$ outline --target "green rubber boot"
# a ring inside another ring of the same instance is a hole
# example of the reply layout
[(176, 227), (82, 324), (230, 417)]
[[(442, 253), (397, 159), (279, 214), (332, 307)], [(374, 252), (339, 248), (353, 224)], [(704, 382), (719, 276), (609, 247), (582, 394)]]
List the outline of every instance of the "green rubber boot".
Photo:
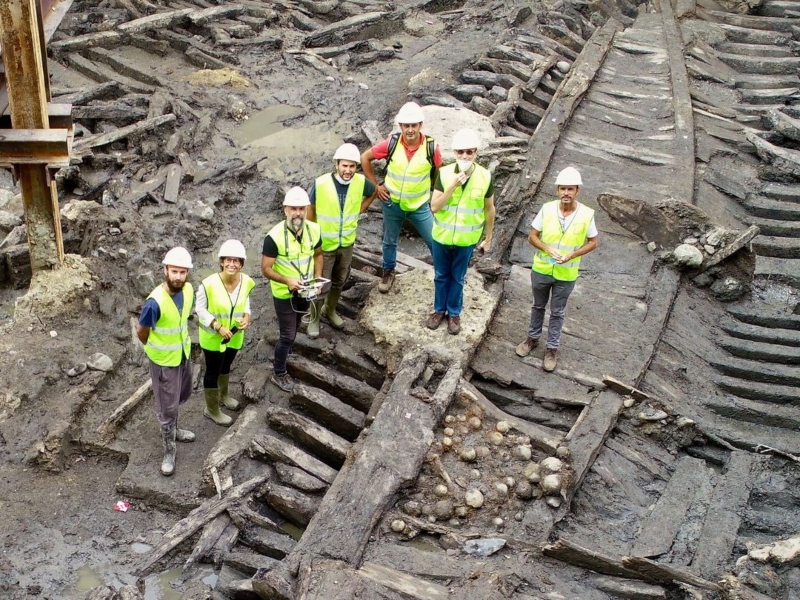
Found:
[(323, 308), (325, 314), (330, 323), (335, 329), (340, 330), (344, 328), (345, 322), (335, 311), (337, 305), (341, 294), (341, 290), (332, 290), (328, 294), (328, 295)]
[(316, 300), (310, 304), (310, 315), (311, 319), (308, 324), (307, 329), (307, 334), (309, 338), (315, 338), (319, 337), (320, 331), (320, 322), (322, 306), (322, 301)]
[(220, 390), (216, 389), (205, 388), (204, 391), (206, 406), (204, 410), (204, 416), (208, 417), (217, 424), (226, 427), (230, 426), (233, 421), (231, 417), (222, 413), (219, 406)]
[(220, 395), (220, 400), (225, 407), (230, 410), (235, 411), (239, 410), (240, 406), (239, 401), (229, 396), (229, 374), (225, 375), (219, 375), (218, 380)]

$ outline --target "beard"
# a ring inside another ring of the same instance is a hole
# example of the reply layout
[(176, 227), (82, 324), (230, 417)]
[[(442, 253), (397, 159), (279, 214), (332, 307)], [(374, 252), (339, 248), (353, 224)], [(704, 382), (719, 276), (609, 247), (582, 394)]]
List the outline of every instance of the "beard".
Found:
[(184, 286), (185, 281), (177, 280), (170, 280), (168, 277), (165, 281), (169, 289), (173, 294), (181, 291)]
[(295, 217), (293, 218), (288, 218), (287, 221), (289, 226), (292, 231), (297, 232), (302, 228), (304, 221), (304, 217)]

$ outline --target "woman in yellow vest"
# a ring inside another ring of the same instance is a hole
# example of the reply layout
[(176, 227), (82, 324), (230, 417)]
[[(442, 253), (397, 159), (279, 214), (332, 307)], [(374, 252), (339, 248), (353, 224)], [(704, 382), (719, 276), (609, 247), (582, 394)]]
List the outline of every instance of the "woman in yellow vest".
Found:
[(238, 410), (239, 402), (229, 396), (229, 379), (232, 362), (243, 345), (244, 333), (250, 323), (251, 314), (249, 296), (255, 286), (253, 279), (242, 272), (246, 257), (245, 247), (239, 240), (231, 239), (222, 244), (218, 253), (220, 272), (205, 278), (197, 291), (196, 310), (200, 322), (199, 331), (199, 342), (204, 354), (206, 366), (203, 384), (206, 404), (204, 415), (219, 425), (229, 426), (233, 419), (220, 411), (220, 401), (230, 410)]
[(434, 216), (432, 252), (435, 276), (434, 310), (426, 321), (426, 327), (436, 330), (447, 315), (449, 334), (458, 334), (461, 328), (460, 317), (463, 305), (463, 290), (467, 269), (474, 250), (485, 231), (485, 237), (479, 248), (490, 250), (494, 225), (495, 211), (492, 176), (488, 170), (475, 162), (480, 144), (480, 138), (474, 130), (464, 129), (457, 132), (453, 139), (453, 147), (457, 162), (442, 167), (434, 189), (431, 206)]
[(556, 177), (556, 188), (559, 199), (544, 204), (534, 219), (528, 241), (536, 249), (533, 260), (531, 277), (533, 297), (528, 337), (516, 347), (516, 355), (525, 357), (537, 346), (542, 332), (546, 305), (550, 301), (550, 316), (546, 346), (543, 362), (543, 370), (550, 372), (557, 367), (557, 353), (568, 299), (575, 286), (582, 256), (597, 248), (598, 236), (594, 216), (594, 210), (576, 200), (582, 184), (581, 174), (573, 167), (566, 167)]

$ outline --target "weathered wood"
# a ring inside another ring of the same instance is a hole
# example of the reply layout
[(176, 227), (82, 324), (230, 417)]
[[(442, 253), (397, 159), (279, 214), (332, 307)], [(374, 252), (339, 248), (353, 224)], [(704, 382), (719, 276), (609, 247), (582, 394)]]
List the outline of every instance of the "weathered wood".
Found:
[(711, 582), (682, 569), (663, 564), (657, 563), (649, 559), (641, 557), (622, 557), (622, 566), (637, 573), (633, 577), (643, 578), (650, 581), (667, 585), (674, 585), (676, 581), (686, 583), (700, 588), (717, 592), (721, 591), (720, 586), (715, 583)]
[(340, 401), (335, 397), (322, 390), (297, 383), (290, 399), (290, 404), (326, 426), (332, 431), (346, 439), (351, 441), (355, 440), (364, 426), (365, 417), (363, 413)]
[(620, 577), (639, 579), (641, 575), (635, 571), (624, 566), (621, 559), (617, 559), (589, 549), (576, 543), (562, 538), (551, 544), (543, 546), (542, 551), (545, 555), (553, 557), (568, 563), (589, 569), (599, 573)]
[(224, 498), (216, 498), (207, 501), (193, 511), (186, 517), (174, 525), (164, 536), (162, 542), (136, 564), (134, 568), (137, 576), (143, 576), (165, 555), (232, 504), (247, 495), (269, 478), (269, 472), (255, 477), (231, 489)]
[(341, 43), (351, 41), (353, 36), (362, 34), (362, 30), (376, 24), (390, 14), (386, 12), (367, 12), (337, 21), (310, 34), (303, 41), (303, 46), (308, 47), (315, 47)]
[[(278, 560), (249, 551), (237, 550), (233, 550), (223, 559), (223, 564), (244, 574), (250, 576), (254, 575), (259, 569), (271, 569), (277, 564)], [(250, 583), (250, 580), (246, 580)]]
[(281, 463), (277, 463), (275, 466), (278, 479), (285, 484), (301, 491), (314, 493), (326, 490), (328, 486), (326, 483), (302, 470), (302, 469)]
[(685, 456), (679, 459), (673, 474), (658, 501), (642, 525), (638, 536), (631, 551), (632, 556), (656, 557), (668, 552), (672, 546), (676, 535), (684, 522), (686, 511), (693, 501), (697, 491), (701, 486), (701, 480), (709, 478), (709, 473), (704, 461)]
[(288, 364), (290, 373), (306, 382), (331, 394), (341, 401), (364, 413), (368, 411), (377, 390), (365, 382), (333, 370), (320, 363), (295, 354), (290, 357)]
[(89, 78), (99, 82), (115, 82), (123, 87), (127, 90), (138, 93), (153, 94), (156, 90), (155, 86), (141, 82), (117, 72), (107, 65), (94, 62), (85, 58), (77, 53), (70, 53), (68, 57), (69, 66), (76, 71)]
[(295, 545), (295, 541), (287, 535), (281, 534), (271, 530), (257, 527), (249, 524), (242, 525), (236, 524), (239, 528), (239, 536), (238, 541), (256, 551), (262, 555), (278, 560), (282, 559), (290, 553)]
[(202, 69), (217, 69), (232, 68), (232, 65), (210, 55), (195, 47), (189, 47), (184, 53), (185, 58), (189, 63)]
[(365, 562), (363, 566), (358, 570), (358, 574), (395, 591), (399, 592), (404, 596), (408, 596), (421, 600), (444, 600), (450, 597), (447, 587), (418, 578), (385, 566), (369, 562)]
[(165, 183), (166, 179), (166, 168), (161, 168), (154, 176), (147, 180), (132, 186), (131, 190), (119, 198), (120, 203), (129, 204), (127, 203), (137, 204), (144, 199), (149, 197), (153, 198), (153, 193)]
[(260, 497), (279, 513), (300, 527), (308, 525), (320, 506), (320, 498), (290, 488), (271, 483), (266, 486), (264, 492), (260, 492)]
[(214, 565), (221, 565), (224, 559), (235, 545), (238, 540), (239, 531), (237, 526), (231, 522), (225, 528), (211, 551), (207, 556)]
[(564, 434), (556, 430), (534, 424), (506, 413), (497, 407), (470, 383), (465, 380), (460, 383), (458, 394), (461, 399), (478, 404), (485, 413), (494, 419), (507, 421), (511, 426), (529, 437), (532, 445), (548, 453), (553, 454), (564, 438)]
[(555, 94), (529, 145), (528, 160), (522, 171), (526, 174), (512, 176), (506, 184), (497, 204), (497, 212), (493, 248), (480, 259), (478, 269), (484, 272), (496, 273), (503, 258), (506, 253), (517, 230), (525, 210), (536, 194), (561, 134), (587, 90), (610, 49), (615, 34), (621, 25), (613, 19), (609, 19), (603, 27), (597, 29), (585, 46), (579, 57), (573, 64), (567, 77)]
[(597, 576), (591, 579), (591, 583), (598, 589), (608, 593), (613, 598), (626, 598), (632, 600), (666, 600), (667, 596), (667, 592), (663, 587), (629, 579), (623, 579), (601, 576)]
[(751, 472), (758, 466), (760, 458), (748, 452), (736, 451), (731, 454), (725, 475), (715, 488), (711, 500), (697, 545), (691, 569), (704, 577), (715, 578), (725, 570), (732, 557), (732, 552), (741, 520), (741, 516), (747, 504), (754, 481)]
[(731, 243), (720, 249), (714, 254), (705, 258), (703, 263), (699, 269), (702, 272), (722, 262), (749, 244), (760, 233), (760, 229), (755, 225), (751, 225), (748, 229), (734, 239)]
[(279, 407), (271, 407), (268, 413), (268, 420), (272, 428), (294, 440), (311, 451), (325, 462), (335, 468), (340, 468), (344, 462), (350, 446), (349, 442), (314, 422), (292, 411)]
[(56, 97), (52, 101), (62, 103), (68, 103), (74, 106), (80, 106), (97, 99), (115, 99), (124, 96), (125, 92), (117, 81), (109, 81), (74, 92)]
[(237, 64), (238, 62), (235, 56), (229, 52), (222, 50), (198, 40), (191, 36), (182, 34), (177, 31), (163, 29), (157, 32), (157, 36), (162, 40), (167, 42), (174, 49), (181, 52), (188, 53), (191, 48), (202, 54), (210, 56), (215, 59), (221, 61), (231, 64)]
[(153, 130), (164, 125), (175, 121), (176, 118), (174, 114), (168, 114), (153, 119), (149, 119), (106, 133), (92, 136), (78, 140), (73, 144), (73, 150), (78, 153), (93, 148), (100, 147), (131, 136)]
[(89, 58), (103, 63), (114, 69), (117, 72), (125, 76), (141, 82), (147, 85), (151, 85), (164, 90), (168, 87), (161, 78), (146, 71), (140, 68), (138, 64), (104, 48), (95, 47), (87, 49), (86, 53)]
[(152, 390), (152, 382), (149, 378), (127, 399), (98, 427), (97, 431), (100, 438), (106, 442), (110, 441), (113, 437), (118, 427), (127, 417), (140, 403), (143, 399), (149, 395)]
[(105, 120), (130, 123), (146, 118), (147, 113), (144, 109), (131, 106), (122, 102), (115, 102), (113, 103), (95, 103), (84, 106), (77, 106), (72, 108), (72, 117), (75, 119), (98, 120)]
[(218, 515), (205, 526), (198, 540), (188, 558), (184, 563), (183, 569), (186, 570), (196, 563), (203, 559), (212, 549), (232, 520), (228, 515), (223, 513)]
[(177, 203), (181, 183), (183, 175), (183, 168), (178, 164), (173, 164), (168, 167), (164, 193), (164, 201), (170, 203)]
[(49, 43), (48, 48), (54, 52), (68, 52), (82, 50), (96, 46), (107, 47), (113, 47), (122, 43), (124, 39), (123, 34), (118, 31), (100, 31), (71, 37)]
[(191, 7), (167, 12), (150, 15), (121, 24), (117, 27), (121, 31), (129, 34), (140, 33), (155, 29), (167, 28), (186, 21), (189, 15), (197, 11)]
[(216, 442), (209, 452), (204, 461), (201, 473), (201, 492), (207, 494), (214, 493), (213, 486), (213, 471), (221, 473), (230, 465), (234, 464), (238, 458), (246, 452), (249, 447), (254, 435), (262, 430), (262, 424), (258, 409), (255, 405), (248, 405), (241, 413), (232, 426), (228, 428), (225, 432)]
[(285, 536), (289, 535), (273, 520), (252, 509), (245, 503), (240, 502), (235, 505), (228, 508), (227, 511), (232, 521), (237, 527), (242, 528), (251, 525), (270, 530)]
[(272, 436), (265, 435), (256, 437), (250, 444), (250, 456), (257, 458), (265, 458), (274, 462), (281, 462), (298, 467), (327, 483), (332, 483), (336, 477), (337, 471), (301, 450)]
[(603, 376), (603, 383), (621, 396), (630, 396), (637, 400), (645, 400), (650, 398), (650, 396), (644, 392), (625, 383), (611, 376)]
[(196, 11), (188, 15), (188, 19), (195, 25), (204, 25), (212, 21), (215, 21), (223, 17), (237, 16), (244, 12), (245, 7), (239, 4), (227, 4), (227, 5), (212, 7)]

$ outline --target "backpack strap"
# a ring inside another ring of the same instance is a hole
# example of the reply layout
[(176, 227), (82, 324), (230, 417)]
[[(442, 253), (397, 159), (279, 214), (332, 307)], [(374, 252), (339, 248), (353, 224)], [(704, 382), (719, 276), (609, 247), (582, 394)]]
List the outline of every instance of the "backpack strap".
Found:
[(435, 170), (434, 154), (435, 152), (435, 140), (430, 137), (426, 137), (427, 142), (426, 146), (427, 152), (427, 159), (431, 166), (431, 171)]
[(399, 133), (395, 133), (390, 136), (388, 146), (387, 167), (391, 160), (395, 149), (396, 149), (399, 139)]

